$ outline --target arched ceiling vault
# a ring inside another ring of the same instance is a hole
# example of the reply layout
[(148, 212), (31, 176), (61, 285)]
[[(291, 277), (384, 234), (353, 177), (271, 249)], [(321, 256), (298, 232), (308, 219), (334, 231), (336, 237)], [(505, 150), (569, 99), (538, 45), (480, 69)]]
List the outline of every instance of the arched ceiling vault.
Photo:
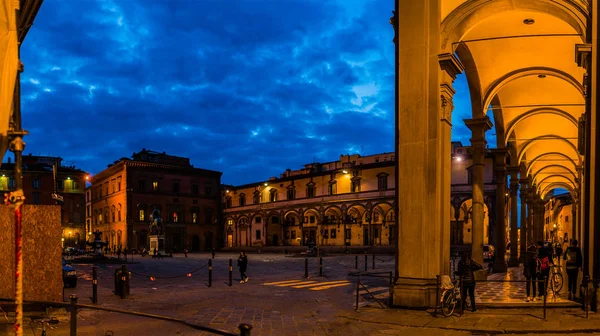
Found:
[[(553, 163), (561, 162), (565, 162), (565, 161), (569, 162), (573, 165), (572, 170), (574, 172), (576, 171), (578, 166), (572, 158), (560, 152), (547, 152), (537, 156), (533, 159), (527, 164), (526, 176), (530, 175), (533, 167), (536, 162), (540, 161), (547, 157), (552, 156), (558, 156), (560, 159), (548, 159), (546, 166), (547, 165)], [(579, 165), (582, 163), (578, 160)]]
[(508, 123), (504, 139), (505, 146), (508, 143), (509, 139), (508, 135), (511, 135), (514, 130), (518, 127), (521, 122), (527, 119), (534, 117), (541, 117), (542, 114), (555, 115), (562, 117), (572, 124), (573, 126), (578, 127), (578, 122), (573, 115), (565, 111), (558, 108), (552, 107), (544, 107), (540, 108), (535, 108), (524, 113), (512, 120)]
[(575, 145), (569, 140), (562, 137), (558, 135), (552, 134), (540, 136), (539, 137), (527, 140), (521, 148), (518, 154), (517, 162), (521, 162), (529, 149), (537, 143), (541, 141), (546, 141), (553, 140), (553, 142), (557, 141), (568, 145), (568, 146), (573, 152), (569, 154), (573, 154), (579, 158), (579, 154), (577, 149)]
[(572, 181), (574, 185), (577, 179), (574, 173), (566, 167), (562, 165), (555, 164), (546, 166), (532, 174), (532, 180), (535, 184), (540, 179), (546, 176), (553, 175), (559, 175), (564, 176), (568, 179)]
[(558, 182), (562, 182), (566, 183), (570, 185), (575, 189), (577, 189), (577, 184), (566, 176), (562, 175), (554, 174), (556, 175), (550, 175), (543, 178), (538, 182), (537, 183), (538, 188), (537, 189), (538, 193), (542, 186)]
[(572, 196), (576, 196), (577, 194), (573, 188), (569, 184), (562, 182), (556, 182), (548, 185), (543, 188), (542, 189), (540, 193), (541, 198), (544, 199), (546, 196), (549, 191), (559, 188), (563, 188), (569, 191)]

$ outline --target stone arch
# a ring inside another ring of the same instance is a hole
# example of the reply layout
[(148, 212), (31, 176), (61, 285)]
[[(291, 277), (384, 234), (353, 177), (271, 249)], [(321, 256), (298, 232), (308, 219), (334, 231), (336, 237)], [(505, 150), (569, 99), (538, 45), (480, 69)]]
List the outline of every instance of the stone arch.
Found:
[(560, 168), (564, 169), (570, 173), (573, 178), (572, 182), (576, 180), (576, 176), (566, 167), (562, 165), (556, 164), (551, 164), (553, 165), (548, 165), (543, 167), (533, 174), (532, 178), (532, 182), (536, 183), (536, 178), (539, 173), (547, 169), (548, 168)]
[(579, 153), (577, 149), (574, 144), (570, 141), (561, 136), (552, 134), (547, 134), (549, 135), (544, 135), (533, 138), (524, 143), (524, 144), (518, 154), (518, 157), (517, 162), (519, 163), (522, 161), (525, 154), (530, 147), (538, 141), (548, 139), (554, 139), (562, 141), (566, 143), (573, 149), (579, 159)]
[(492, 103), (492, 99), (501, 91), (504, 86), (514, 81), (525, 77), (543, 75), (555, 77), (563, 80), (575, 87), (580, 93), (583, 98), (584, 94), (584, 89), (582, 84), (570, 74), (558, 69), (543, 67), (528, 67), (530, 68), (519, 69), (506, 74), (494, 82), (488, 90), (485, 93), (482, 107), (486, 109)]
[(554, 189), (561, 188), (567, 189), (570, 193), (572, 195), (576, 195), (575, 190), (573, 187), (563, 182), (555, 182), (550, 184), (542, 189), (540, 195), (543, 200), (546, 197), (547, 193)]
[(309, 214), (314, 214), (316, 218), (316, 222), (319, 223), (322, 221), (321, 215), (317, 208), (312, 207), (304, 210), (303, 215), (303, 217), (305, 217)]
[(506, 145), (507, 142), (508, 144), (509, 136), (516, 127), (517, 127), (520, 122), (530, 117), (541, 114), (552, 114), (560, 116), (566, 119), (572, 123), (576, 127), (578, 127), (578, 120), (569, 113), (561, 109), (552, 107), (543, 107), (530, 110), (520, 115), (509, 123), (504, 139)]
[(538, 194), (544, 181), (550, 178), (561, 178), (567, 180), (564, 182), (568, 182), (572, 184), (574, 188), (575, 186), (576, 188), (576, 183), (564, 175), (554, 174), (552, 175), (547, 176), (537, 183), (537, 190)]
[[(559, 152), (548, 152), (539, 155), (529, 162), (527, 166), (526, 173), (526, 177), (530, 174), (533, 167), (534, 163), (545, 156), (552, 155), (557, 155), (562, 157), (566, 159), (572, 163), (573, 167), (575, 172), (578, 166), (573, 159), (563, 153)], [(581, 163), (580, 158), (578, 155), (579, 163)]]
[(512, 0), (498, 0), (494, 1), (484, 0), (472, 0), (464, 2), (456, 8), (453, 9), (443, 20), (441, 24), (441, 50), (444, 52), (453, 53), (452, 44), (460, 41), (466, 33), (480, 22), (500, 12), (517, 9), (525, 11), (534, 11), (549, 14), (564, 21), (572, 27), (581, 37), (583, 43), (585, 44), (587, 31), (586, 27), (588, 15), (587, 9), (582, 4), (572, 1), (531, 0), (516, 2)]

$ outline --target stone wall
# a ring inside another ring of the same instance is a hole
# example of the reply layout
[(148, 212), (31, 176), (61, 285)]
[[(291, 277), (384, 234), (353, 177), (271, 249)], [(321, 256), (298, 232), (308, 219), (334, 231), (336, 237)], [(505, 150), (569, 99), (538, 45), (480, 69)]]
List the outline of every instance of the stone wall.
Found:
[[(24, 258), (23, 272), (24, 300), (52, 301), (62, 301), (62, 265), (60, 206), (54, 205), (23, 205), (22, 212), (23, 259)], [(14, 210), (5, 205), (0, 205), (0, 298), (14, 298), (14, 276), (15, 268), (14, 245)]]

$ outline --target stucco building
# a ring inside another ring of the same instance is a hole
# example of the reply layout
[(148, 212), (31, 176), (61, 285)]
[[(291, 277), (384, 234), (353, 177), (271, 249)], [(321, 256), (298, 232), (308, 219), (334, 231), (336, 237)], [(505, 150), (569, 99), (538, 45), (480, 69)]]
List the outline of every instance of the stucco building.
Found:
[[(273, 177), (267, 180), (239, 186), (225, 186), (222, 192), (226, 235), (226, 246), (291, 246), (315, 244), (326, 246), (386, 246), (395, 244), (396, 217), (394, 208), (395, 190), (394, 168), (395, 164), (395, 153), (383, 153), (367, 156), (355, 155), (341, 155), (338, 161), (306, 164), (301, 170), (287, 170), (278, 177)], [(458, 141), (453, 144), (451, 227), (452, 231), (452, 242), (456, 247), (471, 244), (471, 233), (472, 204), (471, 173), (472, 161), (469, 147), (465, 147)], [(486, 159), (485, 190), (485, 221), (484, 242), (493, 244), (491, 238), (495, 216), (496, 182), (493, 167), (493, 154), (488, 152)]]
[(91, 178), (91, 204), (92, 228), (103, 232), (103, 238), (110, 248), (127, 248), (138, 249), (149, 247), (148, 238), (150, 215), (155, 208), (160, 210), (163, 221), (167, 251), (188, 249), (195, 251), (218, 247), (223, 238), (219, 217), (220, 209), (220, 186), (221, 172), (197, 168), (190, 164), (189, 159), (143, 149), (138, 153), (134, 153), (131, 158), (120, 158), (104, 170)]
[[(63, 159), (59, 157), (29, 155), (23, 155), (23, 189), (26, 200), (24, 204), (53, 205), (61, 205), (62, 245), (80, 248), (85, 248), (86, 235), (85, 224), (85, 200), (84, 193), (86, 177), (89, 175), (84, 171), (73, 166), (63, 165)], [(0, 195), (15, 190), (14, 163), (10, 161), (2, 164), (0, 170)]]
[(573, 237), (574, 229), (573, 222), (575, 215), (574, 213), (575, 209), (573, 206), (573, 198), (569, 193), (549, 197), (544, 206), (544, 240), (556, 243), (568, 243)]

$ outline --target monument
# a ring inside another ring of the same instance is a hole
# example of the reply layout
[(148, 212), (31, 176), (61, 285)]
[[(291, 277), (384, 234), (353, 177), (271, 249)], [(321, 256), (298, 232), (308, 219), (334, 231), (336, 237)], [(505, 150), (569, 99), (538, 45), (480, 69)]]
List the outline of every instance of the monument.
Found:
[(159, 254), (165, 256), (164, 243), (164, 234), (163, 229), (162, 220), (160, 216), (160, 211), (156, 206), (150, 218), (151, 221), (150, 226), (150, 234), (149, 238), (150, 244), (149, 243), (150, 248), (149, 253), (152, 255)]
[(87, 242), (86, 245), (91, 246), (93, 250), (93, 256), (96, 257), (103, 257), (103, 248), (108, 244), (107, 242), (103, 242), (101, 238), (102, 232), (98, 230), (97, 230), (92, 234), (94, 234), (94, 238), (93, 242)]

